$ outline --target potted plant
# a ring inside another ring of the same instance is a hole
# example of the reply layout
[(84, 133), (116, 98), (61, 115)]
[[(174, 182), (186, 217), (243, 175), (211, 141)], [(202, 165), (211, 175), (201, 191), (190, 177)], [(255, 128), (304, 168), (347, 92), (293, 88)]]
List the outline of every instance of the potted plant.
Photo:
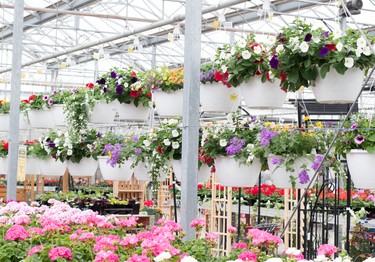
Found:
[(276, 38), (273, 36), (269, 36), (266, 44), (255, 41), (255, 34), (249, 34), (246, 38), (237, 41), (233, 47), (229, 45), (225, 46), (216, 57), (225, 57), (221, 61), (221, 68), (225, 69), (229, 77), (228, 82), (231, 86), (236, 87), (240, 86), (242, 95), (248, 107), (253, 108), (280, 108), (284, 103), (287, 93), (279, 88), (280, 81), (274, 78), (272, 73), (270, 72), (269, 57), (271, 55), (270, 46), (275, 42)]
[[(349, 103), (353, 102), (358, 94), (361, 87), (365, 71), (372, 67), (375, 61), (375, 56), (371, 53), (370, 48), (360, 34), (360, 32), (350, 29), (342, 36), (341, 30), (335, 30), (332, 32), (325, 31), (319, 27), (314, 28), (312, 25), (297, 18), (290, 27), (284, 27), (278, 37), (277, 41), (274, 46), (274, 54), (270, 61), (271, 70), (274, 75), (281, 79), (281, 85), (285, 90), (293, 92), (303, 87), (313, 86), (314, 93), (318, 102), (325, 103)], [(328, 92), (320, 95), (320, 91)], [(371, 43), (374, 39), (369, 37)], [(333, 89), (336, 85), (339, 89)]]
[(260, 155), (255, 145), (257, 140), (257, 136), (261, 127), (260, 121), (252, 119), (250, 122), (244, 121), (240, 122), (238, 116), (234, 115), (232, 122), (226, 124), (222, 126), (216, 126), (215, 128), (209, 127), (203, 130), (202, 144), (202, 151), (210, 157), (214, 159), (216, 173), (221, 185), (226, 186), (245, 186), (249, 187), (254, 185), (258, 179), (262, 164), (261, 163)]
[(358, 114), (354, 115), (351, 115), (348, 121), (344, 125), (344, 129), (341, 133), (335, 145), (335, 153), (346, 158), (350, 174), (351, 179), (357, 188), (374, 189), (375, 187), (374, 179), (372, 177), (372, 165), (375, 160), (375, 136), (373, 130), (375, 127), (375, 121), (372, 115), (363, 115)]
[(238, 89), (232, 87), (227, 81), (228, 73), (221, 74), (219, 66), (213, 62), (211, 63), (201, 65), (200, 80), (201, 83), (200, 88), (200, 102), (203, 112), (218, 112), (229, 113), (237, 110), (240, 100), (239, 93)]
[(174, 116), (182, 116), (183, 86), (184, 70), (180, 67), (181, 68), (170, 69), (165, 66), (154, 68), (146, 72), (142, 75), (143, 81), (147, 88), (150, 88), (153, 94), (155, 104), (158, 115), (163, 116), (169, 117)]
[(28, 175), (36, 175), (40, 174), (39, 162), (39, 158), (48, 158), (47, 152), (41, 147), (40, 143), (36, 140), (31, 140), (33, 141), (26, 140), (24, 144), (25, 146), (26, 144), (26, 172), (24, 172)]
[[(0, 120), (1, 124), (0, 128), (0, 132), (9, 132), (9, 128), (10, 108), (10, 103), (4, 100), (0, 100)], [(22, 130), (26, 130), (28, 127), (28, 121), (24, 114), (24, 109), (23, 111), (21, 107), (21, 110), (19, 118), (19, 129)]]
[(61, 89), (58, 89), (54, 90), (50, 93), (48, 102), (51, 107), (52, 115), (54, 120), (54, 124), (57, 126), (66, 126), (66, 114), (64, 114), (64, 105), (65, 101), (71, 94), (72, 93), (68, 90)]
[(54, 121), (53, 116), (51, 110), (51, 105), (53, 104), (53, 100), (50, 99), (49, 95), (39, 94), (30, 95), (28, 99), (22, 101), (26, 110), (27, 115), (30, 123), (30, 126), (34, 128), (54, 128)]
[(7, 141), (1, 140), (0, 141), (0, 174), (7, 174), (8, 163), (7, 158), (8, 154), (9, 144)]
[[(99, 123), (105, 121), (105, 123), (114, 121), (114, 115), (106, 115), (104, 107), (107, 107), (111, 110), (115, 109), (119, 115), (119, 119), (132, 120), (143, 120), (147, 119), (149, 113), (151, 98), (151, 90), (145, 86), (139, 78), (134, 70), (130, 67), (129, 69), (123, 70), (115, 68), (110, 70), (109, 72), (101, 76), (96, 82), (96, 84), (89, 94), (91, 96), (97, 101), (95, 107), (91, 109), (93, 114), (90, 117), (90, 122)], [(100, 115), (95, 115), (100, 112)], [(97, 120), (96, 117), (100, 117)]]
[[(49, 176), (63, 176), (65, 172), (67, 167), (65, 162), (58, 161), (58, 156), (57, 154), (61, 152), (57, 150), (57, 146), (60, 142), (60, 138), (62, 135), (62, 131), (57, 131), (49, 130), (51, 131), (39, 139), (39, 143), (36, 143), (35, 146), (40, 145), (43, 150), (38, 151), (41, 157), (39, 160), (39, 168), (42, 175)], [(46, 154), (48, 156), (43, 156)]]

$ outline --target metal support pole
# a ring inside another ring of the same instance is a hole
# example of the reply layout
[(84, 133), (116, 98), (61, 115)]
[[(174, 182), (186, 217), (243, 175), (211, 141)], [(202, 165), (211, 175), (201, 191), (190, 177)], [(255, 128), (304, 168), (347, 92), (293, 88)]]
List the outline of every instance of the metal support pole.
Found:
[(237, 238), (237, 242), (241, 241), (240, 240), (241, 232), (241, 198), (242, 196), (241, 187), (239, 187), (238, 192), (238, 215), (237, 220), (238, 218), (237, 223), (237, 233), (238, 231)]
[(261, 222), (261, 172), (259, 173), (258, 186), (258, 209), (257, 220), (257, 224), (260, 224)]
[(183, 114), (182, 149), (182, 175), (181, 206), (181, 225), (186, 233), (186, 240), (195, 238), (195, 230), (189, 227), (191, 222), (197, 217), (198, 207), (197, 195), (198, 175), (198, 154), (199, 132), (199, 128), (200, 82), (199, 78), (200, 70), (201, 46), (201, 31), (202, 9), (202, 4), (200, 0), (191, 0), (186, 2), (185, 44), (184, 57), (184, 81)]
[(172, 181), (173, 189), (172, 187), (173, 191), (173, 195), (174, 211), (174, 220), (177, 224), (178, 221), (177, 216), (177, 208), (176, 191), (176, 177), (174, 172), (172, 172), (172, 176), (173, 182)]
[(17, 176), (18, 154), (19, 127), (20, 103), (21, 68), (22, 60), (22, 48), (23, 24), (24, 0), (15, 1), (13, 33), (13, 38), (12, 45), (13, 43), (12, 60), (11, 87), (10, 114), (9, 127), (10, 125), (9, 136), (9, 146), (8, 163), (7, 186), (7, 200), (11, 199), (16, 200)]

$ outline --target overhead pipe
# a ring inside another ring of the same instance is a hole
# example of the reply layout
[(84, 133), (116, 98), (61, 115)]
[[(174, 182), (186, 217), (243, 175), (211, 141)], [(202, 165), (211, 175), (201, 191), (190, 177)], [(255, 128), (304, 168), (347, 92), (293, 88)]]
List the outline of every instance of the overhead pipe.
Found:
[[(50, 55), (31, 61), (22, 64), (22, 67), (24, 67), (44, 62), (48, 60), (52, 59), (86, 49), (87, 49), (123, 38), (138, 34), (157, 28), (185, 20), (185, 15), (181, 14), (172, 18), (161, 20), (145, 26), (113, 36), (105, 38), (79, 46), (68, 49), (66, 51), (58, 52), (54, 54)], [(202, 14), (204, 14), (212, 12), (238, 4), (240, 4), (248, 0), (230, 0), (223, 2), (216, 5), (211, 5), (202, 9)], [(12, 69), (11, 67), (1, 70), (0, 69), (0, 74), (11, 71)]]

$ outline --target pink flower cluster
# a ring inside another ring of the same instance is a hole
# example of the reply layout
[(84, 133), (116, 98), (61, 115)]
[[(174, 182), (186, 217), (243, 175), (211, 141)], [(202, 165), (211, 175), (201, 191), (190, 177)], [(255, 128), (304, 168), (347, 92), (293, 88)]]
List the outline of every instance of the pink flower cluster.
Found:
[(20, 225), (13, 225), (12, 227), (7, 230), (5, 236), (5, 240), (23, 240), (25, 241), (30, 235), (30, 233), (26, 230), (24, 226)]
[(30, 249), (28, 253), (28, 257), (32, 256), (32, 255), (36, 254), (45, 247), (41, 246), (43, 245), (37, 245), (39, 246), (35, 246)]
[(51, 260), (54, 261), (58, 259), (59, 258), (66, 258), (64, 259), (72, 260), (72, 253), (70, 249), (66, 247), (61, 246), (59, 247), (51, 248), (48, 255)]
[(257, 255), (253, 252), (249, 251), (245, 251), (238, 255), (238, 259), (241, 259), (243, 261), (251, 261), (256, 262), (257, 260)]
[(252, 240), (252, 244), (256, 246), (266, 244), (264, 245), (275, 244), (280, 244), (283, 242), (281, 238), (277, 236), (262, 230), (256, 229), (250, 229), (248, 232), (247, 237)]
[(202, 229), (206, 224), (205, 220), (203, 219), (195, 219), (191, 222), (190, 227), (195, 228), (198, 230)]
[(110, 251), (105, 251), (101, 250), (103, 251), (98, 252), (96, 256), (94, 261), (97, 262), (115, 262), (119, 261), (119, 256)]
[(317, 253), (319, 255), (323, 255), (327, 257), (330, 257), (335, 254), (338, 250), (336, 246), (334, 246), (327, 244), (323, 244), (318, 248)]

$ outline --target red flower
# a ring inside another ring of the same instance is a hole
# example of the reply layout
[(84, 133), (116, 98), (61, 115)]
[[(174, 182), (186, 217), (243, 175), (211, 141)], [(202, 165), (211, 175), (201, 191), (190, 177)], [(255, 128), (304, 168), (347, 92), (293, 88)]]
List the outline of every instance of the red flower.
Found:
[(203, 189), (204, 188), (203, 184), (198, 184), (197, 188), (199, 189)]
[(224, 76), (222, 76), (224, 75), (220, 73), (222, 72), (216, 71), (214, 75), (215, 80), (219, 82), (220, 81), (222, 81)]
[(29, 104), (31, 102), (29, 100), (25, 99), (20, 101), (23, 103), (25, 103)]
[(330, 51), (334, 51), (337, 50), (336, 47), (336, 45), (334, 44), (327, 44), (324, 46), (330, 50)]
[(253, 64), (263, 63), (264, 61), (264, 59), (262, 57), (260, 61), (257, 60), (253, 62), (255, 63)]
[(285, 82), (287, 77), (287, 75), (282, 72), (280, 72), (281, 82)]
[(216, 170), (215, 166), (212, 166), (211, 169), (211, 173), (217, 172), (216, 171)]
[(28, 145), (32, 145), (36, 143), (36, 141), (32, 141), (26, 140), (26, 144)]
[(160, 154), (163, 154), (163, 150), (160, 145), (159, 147), (158, 145), (158, 149), (157, 149)]
[(151, 92), (147, 94), (149, 98), (150, 97), (151, 98), (152, 97), (152, 93)]
[(34, 100), (36, 96), (37, 95), (32, 94), (34, 95), (30, 95), (29, 97), (29, 101), (32, 100)]
[(153, 200), (147, 199), (149, 200), (144, 201), (144, 205), (148, 207), (152, 207), (154, 204)]
[(87, 82), (86, 87), (91, 89), (94, 88), (94, 83), (88, 83)]
[(131, 97), (136, 98), (139, 96), (139, 91), (131, 90), (129, 94)]
[(57, 159), (57, 156), (56, 155), (52, 155), (53, 160), (54, 159)]
[(9, 146), (9, 143), (8, 142), (4, 142), (3, 144), (3, 148), (6, 150), (8, 150)]
[(132, 78), (133, 77), (137, 76), (136, 72), (132, 71), (131, 74)]
[(262, 75), (262, 73), (259, 69), (254, 73), (257, 75)]

